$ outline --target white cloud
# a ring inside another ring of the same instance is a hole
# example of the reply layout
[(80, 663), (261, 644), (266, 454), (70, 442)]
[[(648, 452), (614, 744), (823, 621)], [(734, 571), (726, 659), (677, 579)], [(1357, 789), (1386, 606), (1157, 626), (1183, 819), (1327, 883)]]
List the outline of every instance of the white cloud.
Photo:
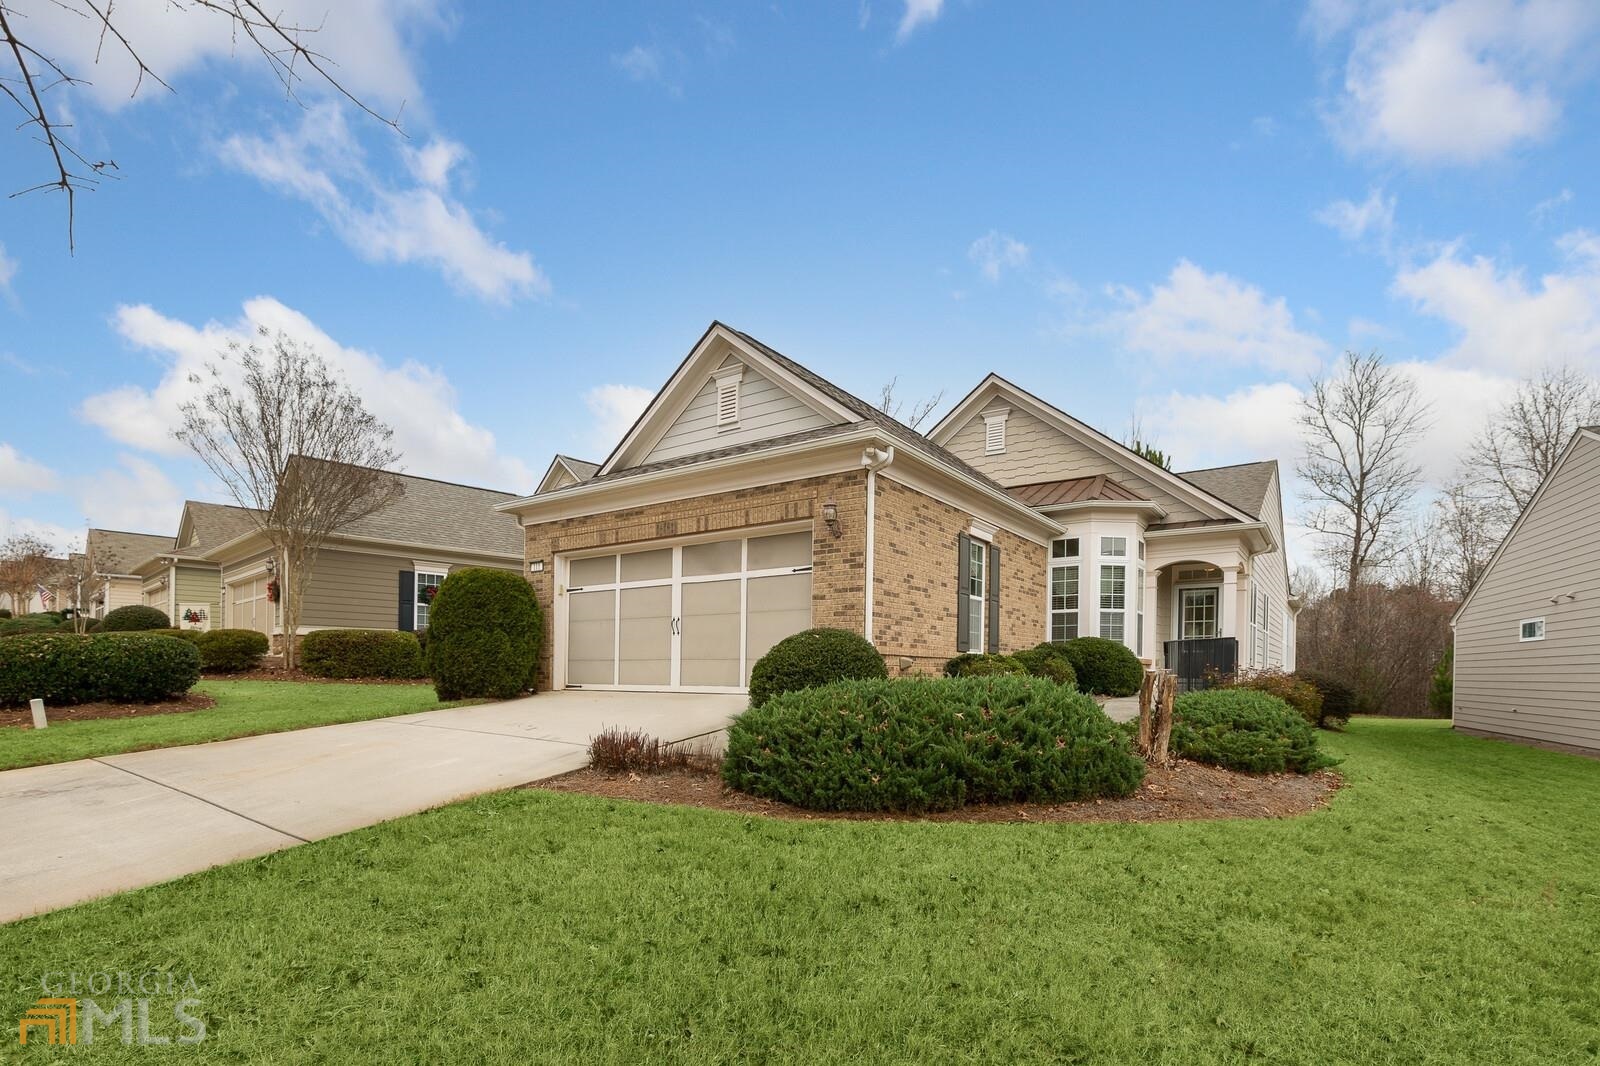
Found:
[(139, 532), (175, 534), (185, 495), (160, 467), (148, 459), (127, 453), (118, 455), (117, 467), (104, 469), (78, 483), (77, 500), (91, 527)]
[[(444, 0), (341, 0), (335, 5), (322, 0), (280, 0), (269, 9), (286, 26), (308, 27), (302, 42), (328, 58), (327, 67), (350, 93), (389, 114), (420, 96), (420, 86), (409, 42), (446, 22)], [(149, 67), (169, 83), (212, 64), (252, 70), (260, 83), (281, 96), (282, 89), (258, 49), (235, 33), (234, 23), (217, 12), (168, 0), (119, 0), (114, 11), (118, 28)], [(72, 90), (110, 111), (135, 101), (162, 98), (165, 94), (148, 79), (136, 98), (132, 95), (139, 73), (132, 60), (108, 38), (103, 44), (77, 5), (38, 4), (27, 12), (31, 42), (88, 83)], [(295, 91), (314, 99), (333, 92), (303, 70)]]
[(340, 345), (305, 316), (268, 296), (247, 301), (240, 319), (228, 324), (209, 322), (199, 328), (165, 316), (146, 305), (119, 307), (113, 326), (130, 344), (155, 354), (166, 366), (153, 389), (129, 384), (85, 399), (79, 415), (119, 442), (146, 451), (175, 456), (187, 452), (170, 434), (178, 423), (180, 405), (200, 395), (204, 386), (189, 379), (203, 373), (231, 343), (256, 341), (259, 329), (282, 333), (310, 346), (345, 378), (371, 411), (395, 430), (394, 445), (403, 453), (402, 465), (407, 472), (513, 491), (529, 490), (537, 479), (520, 460), (500, 453), (493, 432), (468, 421), (459, 411), (453, 386), (442, 371), (411, 360), (394, 367), (370, 352)]
[(1353, 242), (1371, 238), (1381, 247), (1387, 248), (1394, 229), (1394, 218), (1397, 199), (1393, 196), (1384, 196), (1381, 190), (1374, 188), (1360, 204), (1347, 200), (1334, 201), (1316, 212), (1316, 220), (1333, 229), (1345, 239)]
[(1543, 223), (1548, 215), (1570, 203), (1574, 198), (1571, 188), (1563, 188), (1559, 193), (1539, 202), (1530, 211), (1530, 215), (1536, 223)]
[(905, 7), (896, 31), (897, 42), (906, 40), (920, 26), (934, 22), (940, 17), (944, 4), (944, 0), (905, 0)]
[(1340, 3), (1315, 4), (1307, 19), (1320, 40), (1349, 35), (1350, 45), (1340, 97), (1329, 116), (1335, 133), (1352, 154), (1375, 151), (1429, 164), (1469, 164), (1485, 161), (1521, 145), (1547, 138), (1561, 117), (1559, 93), (1577, 55), (1600, 22), (1600, 8), (1587, 0), (1451, 0), (1434, 6)]
[(1419, 312), (1441, 320), (1456, 330), (1457, 342), (1446, 356), (1453, 364), (1522, 376), (1544, 365), (1564, 363), (1600, 368), (1600, 239), (1585, 231), (1573, 231), (1557, 242), (1567, 256), (1566, 269), (1547, 273), (1531, 284), (1519, 269), (1504, 267), (1488, 256), (1466, 257), (1458, 243), (1447, 246), (1430, 262), (1400, 271), (1394, 283), (1395, 292), (1410, 299)]
[(424, 263), (437, 269), (456, 286), (489, 301), (505, 303), (522, 296), (548, 294), (550, 285), (527, 251), (513, 251), (487, 235), (451, 190), (451, 174), (467, 154), (461, 144), (438, 138), (416, 150), (404, 149), (404, 159), (417, 185), (393, 186), (370, 170), (339, 106), (327, 105), (307, 110), (297, 130), (278, 130), (269, 136), (233, 135), (219, 146), (219, 157), (227, 164), (284, 193), (310, 203), (345, 243), (369, 262)]
[(36, 519), (29, 516), (14, 515), (0, 507), (0, 541), (19, 535), (32, 535), (38, 537), (58, 552), (83, 551), (85, 538), (85, 528), (75, 528)]
[(54, 491), (59, 483), (56, 472), (47, 466), (23, 455), (10, 443), (0, 442), (0, 494), (17, 497), (38, 493)]
[(1030, 258), (1030, 251), (1027, 245), (1010, 236), (991, 229), (987, 234), (972, 242), (968, 250), (968, 257), (978, 268), (983, 277), (991, 283), (998, 283), (1004, 270), (1017, 270), (1027, 266)]
[(596, 419), (591, 440), (598, 453), (608, 453), (615, 447), (655, 396), (655, 392), (645, 387), (622, 384), (602, 384), (591, 389), (584, 395), (585, 404)]
[(0, 242), (0, 291), (9, 295), (12, 281), (18, 270), (18, 264), (15, 258), (8, 256), (4, 244)]
[(1151, 428), (1161, 447), (1174, 456), (1175, 465), (1185, 470), (1276, 458), (1285, 469), (1291, 469), (1303, 451), (1297, 419), (1302, 390), (1287, 382), (1255, 384), (1223, 396), (1180, 393), (1175, 391), (1161, 397), (1141, 401), (1144, 423)]
[(1164, 283), (1143, 294), (1127, 287), (1114, 287), (1111, 292), (1126, 304), (1126, 309), (1108, 316), (1105, 323), (1128, 349), (1166, 357), (1195, 357), (1233, 364), (1254, 364), (1279, 372), (1308, 373), (1318, 366), (1327, 347), (1320, 338), (1299, 330), (1283, 298), (1269, 299), (1259, 288), (1220, 272), (1209, 273), (1187, 260), (1180, 260)]
[(613, 65), (637, 82), (663, 81), (663, 57), (659, 47), (636, 44), (625, 52), (611, 56)]

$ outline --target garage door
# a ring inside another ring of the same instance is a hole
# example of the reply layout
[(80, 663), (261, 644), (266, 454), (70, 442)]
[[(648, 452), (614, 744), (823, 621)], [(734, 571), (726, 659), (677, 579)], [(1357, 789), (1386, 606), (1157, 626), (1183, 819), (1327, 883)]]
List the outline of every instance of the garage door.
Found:
[(747, 687), (751, 667), (776, 641), (811, 626), (811, 531), (804, 530), (568, 559), (564, 661), (566, 686), (649, 689), (678, 688), (735, 692)]
[(270, 579), (264, 576), (258, 578), (228, 585), (228, 607), (229, 625), (234, 628), (251, 629), (271, 635), (273, 628), (275, 606), (268, 598), (267, 587)]

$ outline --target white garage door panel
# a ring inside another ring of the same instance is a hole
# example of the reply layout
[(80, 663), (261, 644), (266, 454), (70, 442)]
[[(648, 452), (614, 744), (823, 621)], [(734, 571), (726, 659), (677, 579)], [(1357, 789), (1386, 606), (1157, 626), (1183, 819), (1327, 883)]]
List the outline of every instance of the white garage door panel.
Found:
[(735, 538), (570, 560), (566, 565), (565, 680), (566, 685), (736, 690), (747, 685), (750, 668), (776, 641), (811, 626), (811, 532), (807, 530), (748, 538)]

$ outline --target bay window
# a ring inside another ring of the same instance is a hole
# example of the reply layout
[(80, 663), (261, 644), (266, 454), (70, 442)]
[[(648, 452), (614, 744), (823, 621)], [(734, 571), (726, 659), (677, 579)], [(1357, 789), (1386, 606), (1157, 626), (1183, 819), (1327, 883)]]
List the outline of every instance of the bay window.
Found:
[(1078, 538), (1062, 538), (1054, 541), (1052, 545), (1050, 572), (1050, 599), (1049, 640), (1059, 642), (1075, 639), (1079, 634), (1079, 564), (1080, 542)]

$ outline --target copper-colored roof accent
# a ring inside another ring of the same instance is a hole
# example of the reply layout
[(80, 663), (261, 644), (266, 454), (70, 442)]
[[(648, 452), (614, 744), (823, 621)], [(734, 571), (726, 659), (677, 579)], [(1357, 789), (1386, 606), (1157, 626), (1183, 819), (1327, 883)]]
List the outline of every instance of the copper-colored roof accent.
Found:
[(1150, 502), (1144, 497), (1118, 482), (1104, 475), (1043, 482), (1010, 487), (1007, 491), (1015, 498), (1031, 507), (1039, 508), (1090, 501), (1121, 501)]

